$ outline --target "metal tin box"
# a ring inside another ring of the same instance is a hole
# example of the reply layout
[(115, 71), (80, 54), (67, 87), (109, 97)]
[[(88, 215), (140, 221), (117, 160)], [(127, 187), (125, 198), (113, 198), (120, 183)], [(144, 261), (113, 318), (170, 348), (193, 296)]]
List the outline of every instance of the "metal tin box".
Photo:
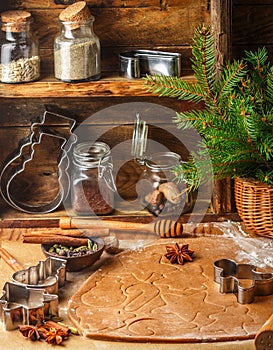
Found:
[(180, 76), (181, 72), (181, 54), (177, 53), (159, 51), (149, 50), (135, 50), (122, 53), (119, 55), (120, 61), (120, 75), (129, 79), (136, 78), (140, 78), (148, 74), (149, 75)]

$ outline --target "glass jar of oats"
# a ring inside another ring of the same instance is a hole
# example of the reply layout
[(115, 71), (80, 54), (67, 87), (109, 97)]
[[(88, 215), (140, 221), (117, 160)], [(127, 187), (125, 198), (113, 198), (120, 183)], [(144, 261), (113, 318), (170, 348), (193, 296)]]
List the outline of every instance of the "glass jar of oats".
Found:
[(29, 12), (21, 10), (16, 10), (12, 11), (6, 11), (1, 13), (0, 51), (1, 49), (0, 62), (0, 81), (4, 83), (23, 83), (37, 80), (40, 76), (40, 67), (39, 44), (37, 39), (32, 31), (31, 24), (32, 26), (33, 18)]

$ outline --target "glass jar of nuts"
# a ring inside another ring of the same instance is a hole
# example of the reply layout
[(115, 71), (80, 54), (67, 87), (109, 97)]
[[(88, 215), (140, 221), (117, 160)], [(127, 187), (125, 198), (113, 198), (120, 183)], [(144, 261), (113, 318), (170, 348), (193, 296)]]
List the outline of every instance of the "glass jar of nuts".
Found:
[(149, 157), (145, 158), (141, 161), (145, 166), (144, 170), (139, 180), (138, 192), (139, 192), (142, 203), (150, 212), (156, 216), (163, 215), (172, 217), (173, 215), (178, 216), (189, 211), (193, 206), (191, 193), (187, 191), (187, 186), (183, 183), (176, 183), (175, 178), (174, 167), (178, 165), (182, 162), (180, 155), (174, 152), (166, 151), (168, 152), (160, 152), (152, 154)]
[(40, 76), (40, 67), (39, 44), (37, 39), (32, 32), (31, 26), (33, 19), (29, 12), (21, 10), (16, 10), (14, 11), (6, 11), (1, 13), (0, 49), (1, 50), (0, 73), (0, 81), (6, 83), (23, 83), (37, 80)]

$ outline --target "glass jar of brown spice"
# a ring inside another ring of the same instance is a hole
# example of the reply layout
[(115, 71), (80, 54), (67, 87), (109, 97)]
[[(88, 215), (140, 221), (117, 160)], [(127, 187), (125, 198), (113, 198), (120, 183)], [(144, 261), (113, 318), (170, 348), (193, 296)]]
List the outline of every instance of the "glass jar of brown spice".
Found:
[(109, 214), (113, 211), (116, 188), (112, 173), (113, 167), (110, 148), (108, 145), (102, 142), (84, 142), (76, 145), (73, 151), (73, 170), (71, 182), (72, 183), (71, 194), (72, 210), (79, 215), (105, 215)]

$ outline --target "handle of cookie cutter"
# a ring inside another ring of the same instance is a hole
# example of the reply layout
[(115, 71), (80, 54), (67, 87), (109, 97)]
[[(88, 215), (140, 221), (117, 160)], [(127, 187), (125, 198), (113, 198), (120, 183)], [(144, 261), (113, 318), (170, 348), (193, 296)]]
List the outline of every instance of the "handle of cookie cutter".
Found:
[(255, 344), (256, 350), (262, 350), (271, 348), (273, 343), (272, 344), (273, 338), (273, 313), (270, 318), (269, 318), (258, 332), (256, 335), (255, 340)]
[(1, 257), (12, 269), (12, 270), (16, 272), (17, 271), (24, 269), (24, 267), (20, 264), (17, 261), (5, 248), (0, 247), (0, 253)]

